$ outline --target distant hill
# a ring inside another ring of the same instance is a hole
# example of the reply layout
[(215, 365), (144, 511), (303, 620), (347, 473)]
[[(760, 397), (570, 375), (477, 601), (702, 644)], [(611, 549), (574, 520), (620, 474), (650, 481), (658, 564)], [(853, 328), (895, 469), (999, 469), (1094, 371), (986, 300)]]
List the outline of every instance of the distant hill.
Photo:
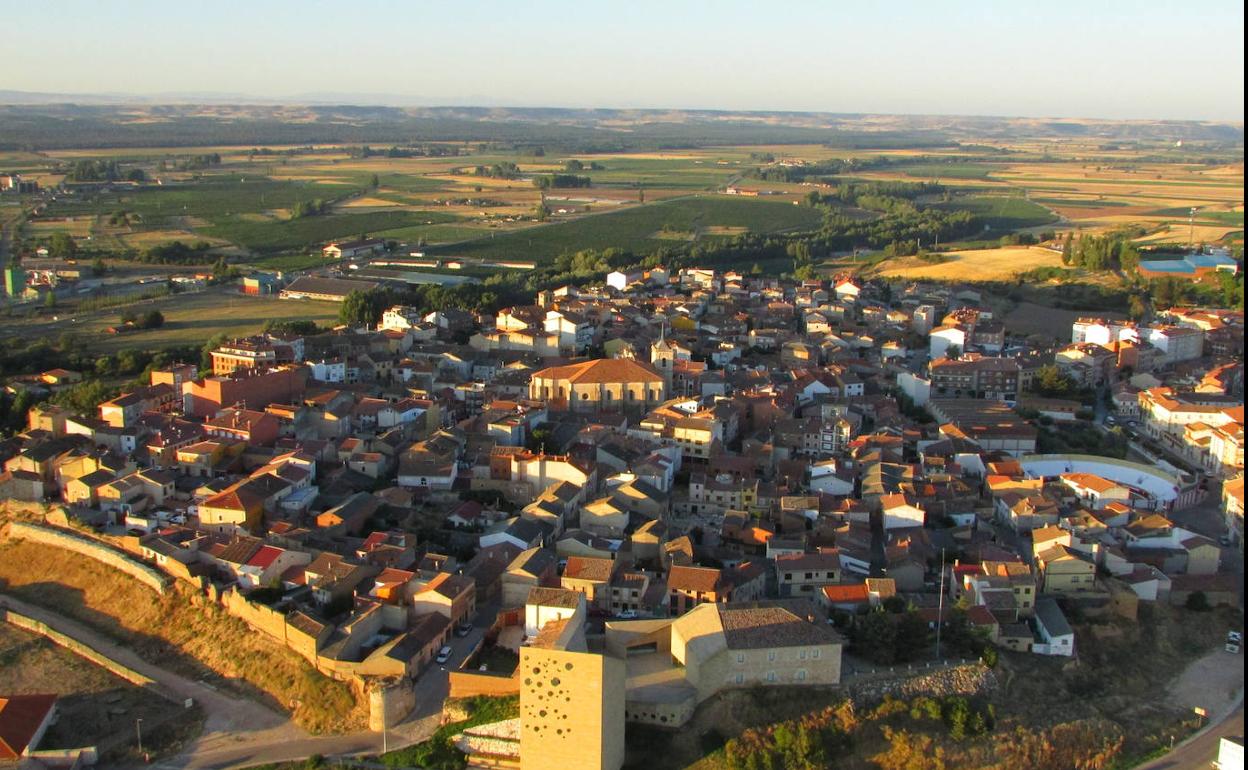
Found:
[[(815, 112), (613, 109), (463, 106), (403, 106), (396, 95), (361, 95), (362, 104), (328, 98), (345, 94), (309, 95), (302, 101), (282, 103), (234, 94), (66, 94), (0, 91), (0, 149), (27, 149), (248, 144), (355, 143), (391, 144), (418, 141), (476, 141), (545, 146), (586, 152), (692, 147), (716, 144), (822, 144), (853, 149), (945, 147), (962, 140), (1029, 137), (1084, 138), (1156, 143), (1205, 142), (1234, 146), (1243, 144), (1243, 124), (1187, 121), (1119, 121), (1067, 118), (1048, 119), (964, 116), (846, 114)], [(386, 103), (368, 103), (370, 97)]]

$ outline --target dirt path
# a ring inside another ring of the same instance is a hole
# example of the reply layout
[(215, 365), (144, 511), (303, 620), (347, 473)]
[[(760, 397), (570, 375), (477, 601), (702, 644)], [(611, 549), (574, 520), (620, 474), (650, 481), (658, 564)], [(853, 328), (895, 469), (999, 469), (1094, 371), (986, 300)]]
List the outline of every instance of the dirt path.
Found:
[(1170, 687), (1167, 697), (1172, 704), (1190, 711), (1195, 707), (1203, 707), (1211, 718), (1226, 713), (1244, 687), (1244, 655), (1227, 652), (1219, 648), (1194, 661), (1182, 672)]
[(283, 743), (305, 739), (309, 736), (286, 717), (252, 701), (227, 695), (204, 683), (188, 679), (147, 662), (131, 651), (105, 636), (69, 618), (5, 595), (0, 602), (20, 613), (44, 623), (51, 628), (90, 647), (103, 656), (143, 674), (158, 683), (166, 691), (161, 694), (181, 700), (191, 698), (203, 708), (206, 714), (204, 733), (184, 752), (189, 754), (212, 750), (223, 745), (233, 746), (240, 742)]
[[(161, 695), (179, 702), (191, 698), (205, 710), (206, 718), (203, 733), (175, 756), (168, 757), (151, 766), (163, 770), (184, 770), (235, 767), (300, 759), (316, 754), (328, 756), (381, 752), (383, 737), (376, 732), (360, 731), (344, 735), (313, 736), (296, 726), (289, 718), (255, 702), (226, 694), (205, 683), (192, 680), (146, 662), (126, 647), (72, 619), (6, 595), (0, 595), (0, 604), (43, 623), (49, 627), (91, 648), (101, 655), (149, 677), (162, 688)], [(394, 750), (427, 739), (439, 725), (442, 702), (446, 695), (447, 681), (445, 672), (434, 668), (418, 681), (418, 708), (388, 734), (388, 748)]]

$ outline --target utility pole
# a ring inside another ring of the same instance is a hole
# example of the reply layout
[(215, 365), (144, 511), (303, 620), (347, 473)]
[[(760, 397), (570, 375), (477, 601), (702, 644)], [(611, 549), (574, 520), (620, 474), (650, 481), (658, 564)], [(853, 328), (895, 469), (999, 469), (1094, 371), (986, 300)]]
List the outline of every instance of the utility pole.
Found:
[(944, 587), (945, 569), (945, 557), (944, 548), (941, 548), (941, 555), (939, 588), (938, 609), (938, 617), (936, 633), (936, 656), (939, 661), (940, 658), (941, 634), (943, 622)]
[(1192, 207), (1189, 212), (1189, 252), (1193, 251), (1194, 243), (1194, 216), (1196, 212), (1196, 207)]
[(142, 718), (136, 718), (136, 731), (138, 752), (141, 756), (143, 753), (141, 728)]

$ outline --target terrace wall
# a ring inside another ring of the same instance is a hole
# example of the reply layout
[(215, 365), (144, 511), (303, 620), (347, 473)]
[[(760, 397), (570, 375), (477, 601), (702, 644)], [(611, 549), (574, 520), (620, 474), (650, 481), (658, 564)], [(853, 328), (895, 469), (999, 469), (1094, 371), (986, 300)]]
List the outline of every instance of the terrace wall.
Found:
[(41, 543), (68, 550), (81, 554), (127, 574), (158, 593), (163, 595), (172, 580), (169, 576), (110, 547), (79, 535), (45, 526), (26, 522), (12, 522), (9, 528), (10, 537)]

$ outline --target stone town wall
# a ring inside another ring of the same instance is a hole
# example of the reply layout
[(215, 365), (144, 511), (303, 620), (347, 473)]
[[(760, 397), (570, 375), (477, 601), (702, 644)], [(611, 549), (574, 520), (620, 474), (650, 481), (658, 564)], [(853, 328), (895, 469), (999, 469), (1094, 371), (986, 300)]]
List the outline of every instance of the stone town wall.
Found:
[(67, 531), (28, 522), (14, 522), (9, 525), (9, 536), (49, 545), (79, 553), (127, 574), (160, 594), (164, 594), (172, 580), (169, 576), (104, 544)]

